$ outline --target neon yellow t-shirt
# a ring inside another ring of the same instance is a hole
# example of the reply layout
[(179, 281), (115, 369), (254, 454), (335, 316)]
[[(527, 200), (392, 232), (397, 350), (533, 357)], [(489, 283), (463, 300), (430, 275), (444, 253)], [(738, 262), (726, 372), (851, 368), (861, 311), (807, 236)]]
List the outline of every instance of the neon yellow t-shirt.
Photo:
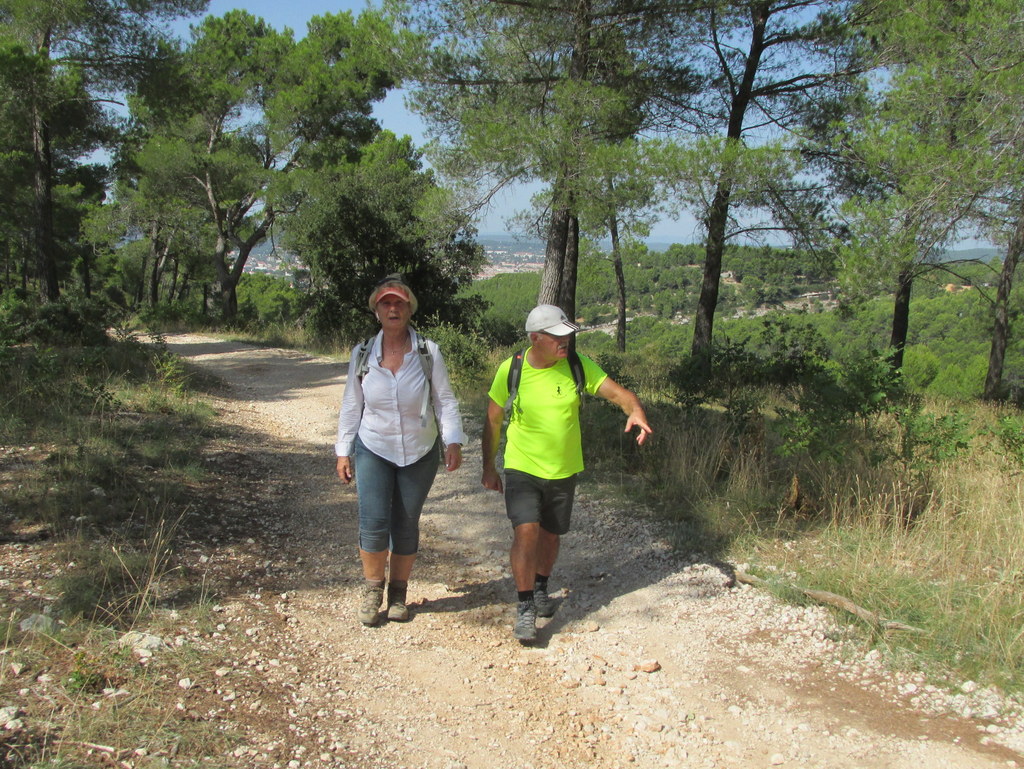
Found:
[[(544, 369), (533, 368), (524, 354), (522, 373), (515, 403), (510, 407), (503, 466), (549, 480), (565, 478), (584, 470), (579, 416), (580, 398), (577, 394), (568, 361), (563, 359)], [(512, 362), (510, 358), (500, 364), (488, 393), (493, 402), (503, 406), (508, 398), (508, 372)], [(585, 391), (594, 395), (608, 375), (586, 355), (580, 355), (586, 380)]]

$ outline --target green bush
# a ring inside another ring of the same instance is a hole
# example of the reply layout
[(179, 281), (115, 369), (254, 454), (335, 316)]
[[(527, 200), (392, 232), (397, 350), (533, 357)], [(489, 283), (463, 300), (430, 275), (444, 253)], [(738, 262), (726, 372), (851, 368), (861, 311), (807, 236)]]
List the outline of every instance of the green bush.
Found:
[(9, 343), (30, 343), (57, 346), (94, 346), (105, 345), (108, 341), (106, 330), (114, 314), (113, 307), (104, 301), (73, 296), (66, 296), (55, 302), (42, 302), (20, 290), (5, 294), (0, 302), (0, 340)]
[(938, 373), (928, 387), (928, 392), (935, 395), (962, 400), (981, 397), (983, 390), (988, 368), (988, 360), (986, 355), (978, 354), (969, 357), (962, 363), (958, 365), (953, 364), (947, 365)]
[(1024, 420), (1019, 414), (1012, 414), (999, 417), (998, 426), (992, 430), (1003, 455), (1019, 470), (1024, 470)]
[(265, 326), (271, 324), (282, 324), (295, 323), (308, 308), (308, 295), (295, 288), (288, 279), (260, 274), (247, 274), (237, 287), (238, 309), (238, 321), (245, 325)]
[(201, 329), (211, 326), (214, 321), (214, 317), (204, 312), (202, 306), (194, 301), (183, 300), (167, 303), (161, 303), (154, 306), (149, 306), (139, 309), (137, 316), (140, 323), (149, 330), (167, 331)]
[(482, 336), (472, 331), (465, 330), (448, 323), (440, 323), (421, 330), (423, 334), (437, 343), (441, 350), (453, 385), (457, 389), (463, 390), (477, 387), (483, 378), (490, 374), (488, 370), (488, 353), (490, 348)]
[(903, 376), (908, 387), (914, 390), (921, 391), (927, 390), (939, 373), (941, 366), (939, 358), (934, 352), (922, 345), (914, 345), (906, 348), (904, 353)]

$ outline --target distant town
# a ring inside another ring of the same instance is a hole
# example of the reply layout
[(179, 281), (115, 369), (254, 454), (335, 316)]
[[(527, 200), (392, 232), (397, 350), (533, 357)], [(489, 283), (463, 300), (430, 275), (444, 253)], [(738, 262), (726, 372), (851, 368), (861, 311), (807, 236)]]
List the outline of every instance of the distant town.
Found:
[(530, 240), (498, 235), (482, 235), (477, 239), (484, 247), (487, 263), (477, 275), (478, 279), (488, 278), (498, 274), (537, 271), (543, 268), (545, 256), (545, 244), (538, 240)]
[[(499, 235), (497, 236), (481, 236), (477, 239), (484, 247), (487, 262), (476, 277), (481, 279), (504, 273), (539, 271), (543, 268), (545, 253), (545, 244), (537, 240), (528, 240)], [(245, 272), (265, 274), (293, 280), (296, 271), (302, 270), (303, 266), (293, 254), (279, 247), (275, 247), (268, 243), (252, 251), (245, 267)]]
[[(539, 240), (498, 234), (480, 234), (478, 240), (484, 248), (487, 262), (476, 277), (482, 279), (505, 273), (540, 271), (543, 267), (545, 256), (545, 243)], [(262, 273), (293, 280), (297, 271), (304, 270), (303, 266), (294, 255), (269, 243), (265, 243), (252, 252), (245, 268), (246, 273)], [(949, 251), (942, 260), (989, 260), (999, 255), (999, 250), (992, 248), (975, 248)], [(653, 251), (666, 250), (670, 243), (647, 243)]]

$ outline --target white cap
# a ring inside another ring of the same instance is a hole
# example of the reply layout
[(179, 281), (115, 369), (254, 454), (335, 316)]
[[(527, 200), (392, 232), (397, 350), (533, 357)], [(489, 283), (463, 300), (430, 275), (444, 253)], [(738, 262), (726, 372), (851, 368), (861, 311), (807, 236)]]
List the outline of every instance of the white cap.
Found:
[(547, 304), (542, 304), (531, 310), (526, 321), (525, 329), (528, 333), (543, 332), (557, 336), (565, 336), (576, 332), (580, 329), (578, 325), (569, 321), (565, 313), (558, 306)]

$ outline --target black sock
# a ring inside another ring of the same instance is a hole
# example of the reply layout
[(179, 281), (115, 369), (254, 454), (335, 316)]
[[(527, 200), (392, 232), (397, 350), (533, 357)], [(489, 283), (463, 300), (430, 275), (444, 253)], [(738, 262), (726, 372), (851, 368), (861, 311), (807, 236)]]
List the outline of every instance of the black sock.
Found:
[(532, 590), (525, 591), (518, 591), (518, 599), (520, 602), (525, 601), (533, 602), (534, 599)]
[(544, 575), (536, 574), (535, 577), (535, 589), (542, 589), (546, 591), (547, 589), (549, 577)]
[(405, 604), (407, 597), (407, 581), (390, 581), (387, 590), (389, 604), (390, 602), (399, 601)]

